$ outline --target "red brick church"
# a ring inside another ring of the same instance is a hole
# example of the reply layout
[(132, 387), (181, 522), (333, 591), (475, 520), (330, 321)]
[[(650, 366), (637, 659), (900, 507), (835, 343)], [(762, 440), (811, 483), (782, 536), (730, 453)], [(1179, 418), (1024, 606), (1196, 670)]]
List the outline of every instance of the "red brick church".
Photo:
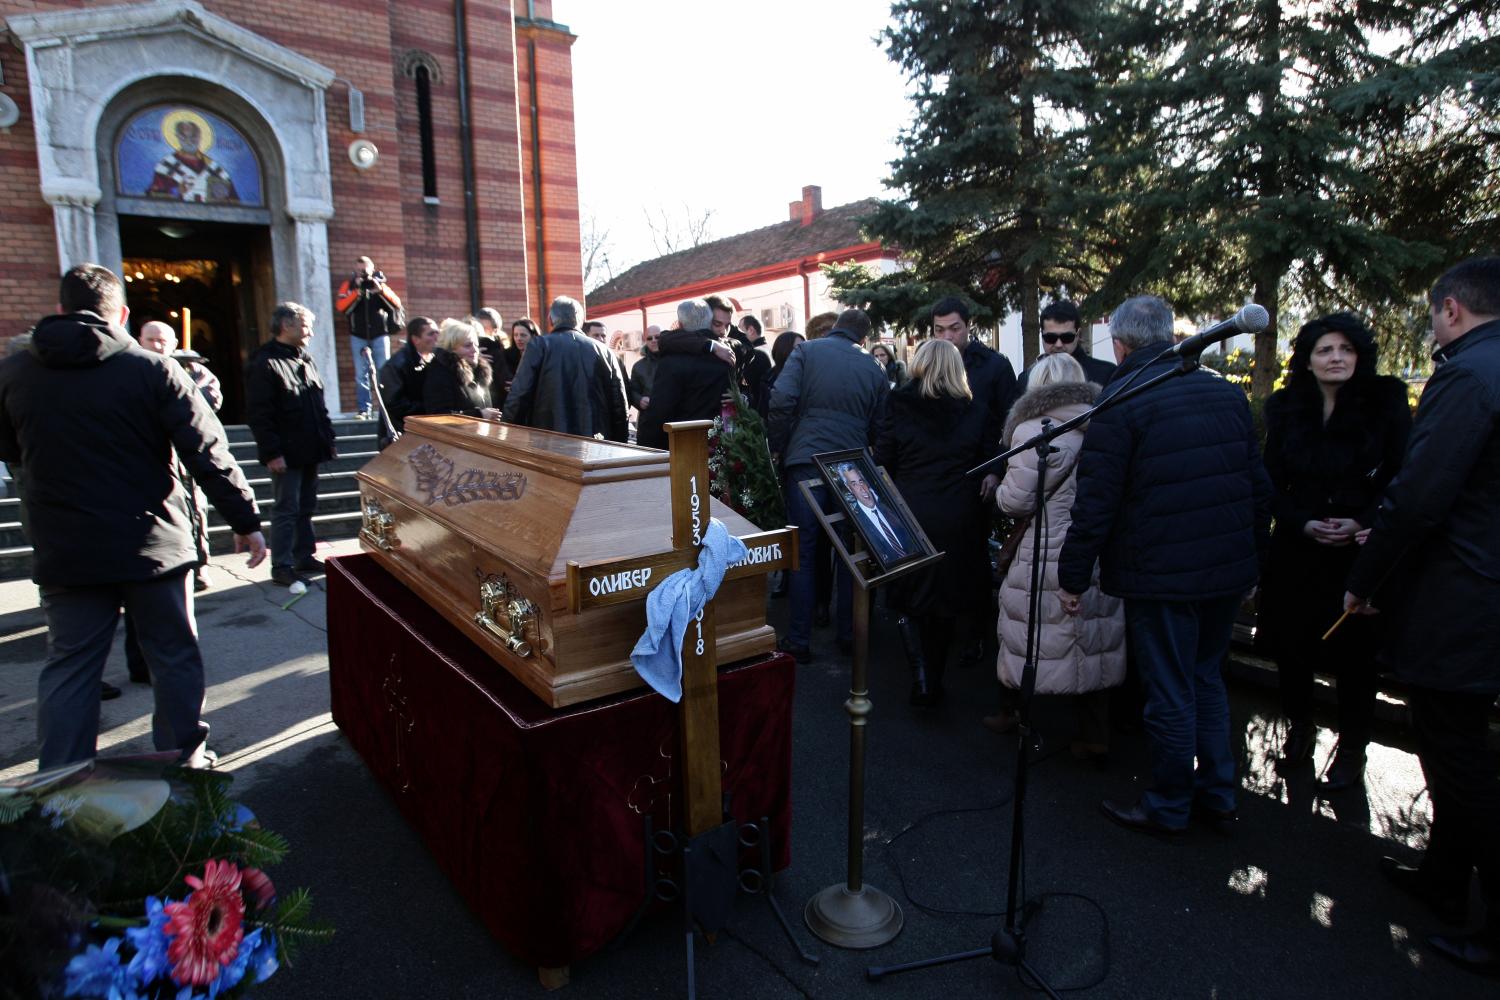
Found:
[(387, 4), (347, 0), (152, 0), (132, 3), (0, 1), (0, 219), (0, 337), (13, 337), (55, 309), (56, 276), (73, 263), (95, 260), (125, 274), (133, 322), (162, 318), (180, 330), (184, 309), (191, 312), (192, 348), (207, 356), (226, 384), (225, 420), (240, 420), (240, 370), (265, 335), (270, 310), (279, 300), (299, 300), (318, 314), (313, 354), (329, 381), (330, 411), (353, 409), (351, 362), (332, 307), (333, 292), (361, 255), (371, 256), (414, 315), (463, 315), (484, 304), (509, 318), (536, 313), (556, 294), (582, 297), (569, 28), (555, 21), (552, 0), (413, 0)]

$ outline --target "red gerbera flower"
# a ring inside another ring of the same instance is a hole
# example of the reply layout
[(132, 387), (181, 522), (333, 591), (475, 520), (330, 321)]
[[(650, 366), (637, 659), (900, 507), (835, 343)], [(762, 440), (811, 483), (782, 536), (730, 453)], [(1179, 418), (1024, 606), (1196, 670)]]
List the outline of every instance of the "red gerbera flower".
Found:
[(257, 910), (266, 909), (274, 903), (277, 895), (273, 882), (262, 870), (252, 867), (246, 867), (241, 870), (242, 881), (243, 887)]
[(235, 959), (243, 936), (244, 901), (240, 891), (241, 875), (234, 863), (211, 860), (206, 863), (203, 879), (188, 875), (185, 880), (195, 891), (182, 902), (168, 903), (164, 908), (170, 919), (165, 930), (170, 939), (168, 957), (172, 964), (171, 978), (179, 985), (208, 986), (220, 975), (221, 968)]

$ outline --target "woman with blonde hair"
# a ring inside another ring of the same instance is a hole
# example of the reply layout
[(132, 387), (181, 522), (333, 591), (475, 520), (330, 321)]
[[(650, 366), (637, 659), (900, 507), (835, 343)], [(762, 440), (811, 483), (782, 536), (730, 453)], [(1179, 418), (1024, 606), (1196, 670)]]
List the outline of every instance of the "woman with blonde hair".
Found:
[(969, 611), (979, 612), (990, 590), (990, 569), (985, 551), (971, 544), (984, 516), (979, 479), (967, 472), (992, 454), (984, 438), (986, 408), (974, 403), (959, 350), (946, 340), (931, 338), (919, 346), (909, 371), (910, 381), (890, 393), (887, 406), (878, 423), (875, 456), (891, 476), (927, 537), (946, 557), (936, 565), (885, 584), (887, 607), (900, 613), (897, 623), (912, 673), (911, 705), (935, 705), (943, 695), (942, 680), (957, 617)]
[[(1051, 442), (1055, 450), (1048, 458), (1041, 520), (1028, 525), (1001, 587), (999, 633), (1001, 652), (998, 664), (999, 681), (1007, 688), (1020, 688), (1026, 654), (1035, 532), (1041, 531), (1043, 565), (1037, 655), (1036, 694), (1073, 694), (1078, 731), (1071, 748), (1075, 757), (1105, 762), (1109, 750), (1108, 689), (1123, 683), (1125, 668), (1125, 628), (1122, 602), (1099, 591), (1097, 565), (1090, 588), (1082, 597), (1078, 614), (1065, 614), (1058, 598), (1058, 558), (1071, 523), (1070, 512), (1076, 492), (1076, 471), (1085, 429), (1081, 425)], [(1013, 405), (1001, 441), (1007, 449), (1040, 433), (1044, 417), (1055, 426), (1086, 411), (1098, 397), (1102, 387), (1086, 381), (1082, 367), (1072, 356), (1060, 353), (1044, 356), (1028, 371), (1028, 390)], [(1036, 511), (1039, 459), (1034, 450), (1012, 456), (996, 498), (1003, 512), (1017, 518), (1031, 518)]]
[(455, 413), (498, 420), (499, 412), (491, 405), (490, 388), (492, 373), (490, 363), (479, 350), (480, 325), (467, 319), (446, 318), (441, 325), (437, 345), (424, 382), (424, 412), (430, 414)]

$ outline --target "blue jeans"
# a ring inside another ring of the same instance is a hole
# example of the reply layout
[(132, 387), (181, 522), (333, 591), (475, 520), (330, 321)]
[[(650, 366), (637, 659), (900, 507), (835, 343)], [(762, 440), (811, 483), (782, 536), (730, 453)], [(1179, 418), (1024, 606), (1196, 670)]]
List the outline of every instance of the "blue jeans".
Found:
[(1128, 637), (1145, 693), (1144, 724), (1151, 741), (1153, 784), (1141, 797), (1141, 805), (1152, 819), (1174, 828), (1186, 827), (1194, 798), (1209, 808), (1225, 810), (1235, 809), (1236, 780), (1227, 694), (1222, 671), (1241, 598), (1235, 596), (1191, 602), (1124, 600)]
[(273, 568), (284, 567), (293, 569), (313, 555), (315, 546), (312, 517), (317, 505), (318, 493), (317, 464), (300, 467), (290, 467), (282, 474), (272, 473), (273, 495), (271, 534), (271, 562)]
[[(789, 618), (786, 639), (791, 646), (810, 646), (813, 616), (816, 600), (816, 571), (817, 539), (823, 530), (811, 508), (807, 504), (797, 483), (804, 479), (822, 479), (814, 466), (798, 466), (787, 470), (785, 489), (788, 521), (798, 529), (799, 568), (791, 573), (788, 588)], [(837, 640), (852, 641), (852, 578), (842, 559), (836, 558)], [(819, 486), (813, 492), (825, 513), (833, 506), (826, 486)]]
[[(350, 336), (350, 340), (354, 356), (354, 373), (356, 385), (357, 405), (359, 413), (367, 413), (371, 408), (371, 380), (378, 377), (378, 371), (389, 358), (389, 338), (384, 336), (368, 339)], [(373, 370), (363, 355), (364, 348), (369, 348), (373, 358)]]

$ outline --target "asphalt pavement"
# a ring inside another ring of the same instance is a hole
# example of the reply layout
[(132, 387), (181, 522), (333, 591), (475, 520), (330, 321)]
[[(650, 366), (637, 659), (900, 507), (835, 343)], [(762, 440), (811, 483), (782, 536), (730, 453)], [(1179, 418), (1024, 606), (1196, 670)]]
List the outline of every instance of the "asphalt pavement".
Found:
[[(1232, 838), (1199, 828), (1179, 840), (1165, 841), (1123, 830), (1099, 815), (1101, 797), (1129, 798), (1140, 788), (1148, 754), (1139, 728), (1117, 732), (1107, 768), (1073, 760), (1067, 750), (1073, 723), (1066, 703), (1042, 700), (1026, 815), (1025, 898), (1041, 905), (1028, 924), (1027, 959), (1055, 988), (1071, 996), (1126, 998), (1496, 997), (1496, 984), (1453, 968), (1425, 948), (1425, 936), (1443, 929), (1422, 907), (1390, 889), (1375, 868), (1383, 853), (1408, 857), (1423, 842), (1429, 815), (1420, 769), (1399, 729), (1378, 729), (1365, 789), (1319, 800), (1312, 769), (1284, 781), (1268, 764), (1283, 734), (1271, 691), (1238, 682), (1230, 688), (1243, 788), (1239, 829)], [(865, 878), (901, 903), (906, 927), (891, 943), (869, 952), (842, 951), (813, 939), (799, 918), (808, 897), (845, 877), (848, 665), (825, 628), (815, 635), (816, 661), (798, 668), (794, 715), (792, 866), (776, 878), (775, 891), (805, 947), (822, 957), (816, 968), (800, 962), (761, 898), (741, 898), (729, 933), (696, 949), (699, 997), (938, 998), (1029, 995), (1013, 969), (985, 958), (868, 982), (865, 968), (989, 946), (1006, 901), (1015, 741), (986, 732), (977, 720), (993, 708), (995, 680), (986, 670), (950, 671), (948, 702), (934, 711), (906, 706), (907, 675), (893, 627), (877, 609), (873, 617)], [(235, 794), (293, 845), (292, 855), (272, 872), (279, 886), (310, 886), (318, 913), (339, 930), (256, 994), (269, 1000), (339, 997), (540, 997), (535, 970), (509, 956), (475, 919), (329, 720), (324, 593), (320, 583), (298, 602), (236, 556), (214, 562), (215, 586), (197, 601), (209, 686), (206, 716), (222, 768), (235, 774)], [(45, 653), (45, 629), (32, 584), (0, 583), (0, 778), (34, 769), (36, 676)], [(669, 910), (648, 918), (629, 939), (575, 965), (562, 996), (625, 998), (685, 996), (681, 917)], [(128, 683), (118, 641), (105, 676), (127, 691), (103, 707), (101, 753), (149, 749), (150, 689)], [(1325, 765), (1335, 738), (1325, 728), (1315, 766)], [(343, 541), (319, 550), (324, 557), (354, 550)], [(786, 614), (781, 601), (770, 604), (773, 624)]]

